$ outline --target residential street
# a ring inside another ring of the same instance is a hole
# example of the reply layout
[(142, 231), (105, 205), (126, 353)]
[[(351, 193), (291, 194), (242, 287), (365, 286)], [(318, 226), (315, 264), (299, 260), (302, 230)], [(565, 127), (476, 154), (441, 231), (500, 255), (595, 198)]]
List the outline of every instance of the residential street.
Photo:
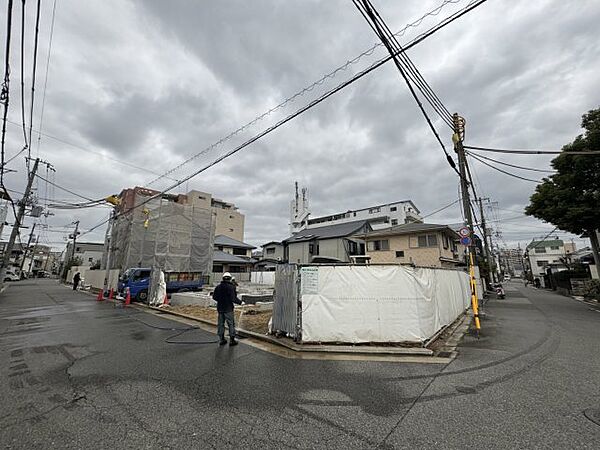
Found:
[[(600, 444), (600, 313), (586, 304), (545, 291), (508, 282), (506, 299), (488, 301), (481, 339), (464, 337), (456, 359), (447, 364), (428, 364), (286, 359), (242, 343), (238, 347), (166, 343), (165, 339), (176, 333), (149, 327), (135, 318), (156, 326), (181, 328), (183, 324), (131, 309), (114, 308), (109, 302), (97, 303), (92, 296), (71, 291), (55, 281), (41, 279), (12, 283), (0, 298), (0, 443), (2, 448), (353, 448), (598, 448)], [(197, 329), (173, 340), (213, 340), (215, 336)], [(597, 424), (586, 418), (584, 412), (598, 420)]]

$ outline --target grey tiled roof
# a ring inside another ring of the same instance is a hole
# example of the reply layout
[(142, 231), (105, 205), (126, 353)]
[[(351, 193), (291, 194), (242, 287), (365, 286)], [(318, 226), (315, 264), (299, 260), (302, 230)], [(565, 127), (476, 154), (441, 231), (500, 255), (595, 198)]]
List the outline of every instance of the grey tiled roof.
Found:
[(356, 221), (307, 229), (303, 230), (284, 240), (283, 242), (289, 243), (298, 242), (316, 239), (326, 239), (349, 236), (359, 232), (363, 231), (365, 226), (370, 230), (370, 226), (367, 220), (362, 220), (360, 221)]
[(248, 258), (244, 258), (234, 255), (218, 250), (214, 250), (213, 255), (213, 263), (219, 263), (242, 264), (250, 264), (255, 262), (256, 260)]
[(447, 225), (437, 224), (413, 223), (408, 223), (395, 226), (390, 228), (372, 231), (366, 235), (370, 237), (375, 236), (386, 236), (393, 235), (410, 234), (429, 231), (436, 231), (447, 230), (458, 237), (458, 234), (452, 228)]
[(256, 247), (246, 243), (237, 240), (227, 236), (221, 235), (217, 235), (214, 240), (214, 244), (223, 246), (227, 247), (238, 248), (255, 249)]

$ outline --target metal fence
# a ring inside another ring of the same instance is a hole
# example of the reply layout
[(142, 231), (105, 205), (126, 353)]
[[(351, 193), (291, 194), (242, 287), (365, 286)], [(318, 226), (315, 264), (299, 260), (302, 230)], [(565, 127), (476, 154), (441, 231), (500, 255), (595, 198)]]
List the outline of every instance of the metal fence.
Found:
[(295, 339), (299, 337), (300, 326), (298, 319), (299, 284), (298, 271), (296, 265), (290, 264), (279, 264), (276, 269), (273, 310), (272, 323), (272, 330), (276, 333), (278, 332), (283, 333)]

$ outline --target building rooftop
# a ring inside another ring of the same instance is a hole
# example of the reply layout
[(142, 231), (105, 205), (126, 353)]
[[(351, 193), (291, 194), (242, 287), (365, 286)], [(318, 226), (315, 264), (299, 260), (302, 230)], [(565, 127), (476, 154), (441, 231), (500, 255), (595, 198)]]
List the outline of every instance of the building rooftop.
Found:
[(238, 248), (255, 249), (256, 247), (246, 243), (237, 240), (227, 236), (221, 235), (216, 235), (214, 241), (214, 245), (224, 246), (225, 247)]
[(553, 240), (548, 240), (538, 241), (534, 240), (525, 248), (529, 249), (535, 247), (544, 247), (559, 246), (563, 246), (564, 244), (563, 240), (559, 239), (551, 239)]
[(457, 238), (461, 237), (449, 225), (436, 224), (414, 223), (408, 223), (395, 226), (387, 229), (372, 231), (366, 234), (369, 237), (388, 236), (397, 235), (401, 235), (432, 231), (441, 231), (446, 230)]
[(251, 264), (257, 261), (251, 258), (244, 258), (234, 255), (218, 250), (214, 250), (213, 255), (213, 263), (218, 263), (241, 264)]
[(306, 241), (316, 239), (326, 239), (350, 236), (362, 230), (366, 226), (370, 227), (368, 224), (368, 220), (359, 220), (361, 221), (356, 221), (305, 229), (284, 240), (285, 243), (290, 243)]

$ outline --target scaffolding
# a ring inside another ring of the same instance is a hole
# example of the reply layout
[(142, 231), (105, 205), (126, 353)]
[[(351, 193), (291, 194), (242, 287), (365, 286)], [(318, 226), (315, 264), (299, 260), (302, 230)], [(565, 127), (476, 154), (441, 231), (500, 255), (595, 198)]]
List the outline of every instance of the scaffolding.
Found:
[(178, 203), (175, 196), (162, 196), (148, 201), (148, 198), (138, 193), (135, 198), (135, 207), (116, 218), (111, 235), (111, 245), (113, 253), (110, 267), (122, 270), (132, 267), (157, 267), (164, 271), (182, 271), (210, 273), (212, 269), (212, 252), (214, 243), (215, 223), (211, 209), (192, 203)]

